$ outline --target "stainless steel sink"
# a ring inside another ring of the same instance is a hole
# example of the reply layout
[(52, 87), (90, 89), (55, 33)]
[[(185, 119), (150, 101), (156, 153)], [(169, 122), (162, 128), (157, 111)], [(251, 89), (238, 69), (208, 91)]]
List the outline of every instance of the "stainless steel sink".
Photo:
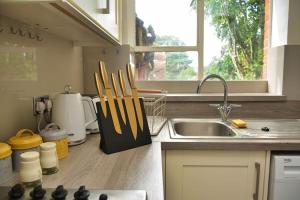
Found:
[(237, 133), (233, 128), (226, 124), (217, 120), (213, 120), (193, 119), (181, 119), (177, 118), (179, 119), (171, 119), (169, 122), (170, 131), (172, 139), (173, 138), (231, 138), (237, 136)]

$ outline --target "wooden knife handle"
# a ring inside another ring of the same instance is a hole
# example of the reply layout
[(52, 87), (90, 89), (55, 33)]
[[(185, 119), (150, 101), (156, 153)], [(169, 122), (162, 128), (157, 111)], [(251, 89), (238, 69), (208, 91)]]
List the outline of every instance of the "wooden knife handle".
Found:
[(111, 77), (113, 87), (116, 97), (120, 97), (116, 83), (115, 74), (113, 73), (112, 72)]
[(103, 61), (99, 61), (99, 70), (101, 74), (101, 78), (105, 89), (106, 87), (106, 89), (110, 88), (109, 84), (108, 77), (106, 69), (105, 64)]
[(99, 97), (102, 98), (100, 97), (104, 97), (102, 91), (101, 84), (99, 78), (99, 76), (97, 72), (94, 73), (95, 82)]
[(129, 82), (131, 88), (134, 89), (136, 88), (134, 78), (132, 71), (131, 65), (129, 64), (127, 64), (126, 67), (127, 74)]
[(124, 77), (124, 75), (122, 71), (123, 70), (118, 70), (118, 73), (119, 81), (123, 95), (124, 96), (128, 96), (126, 89)]

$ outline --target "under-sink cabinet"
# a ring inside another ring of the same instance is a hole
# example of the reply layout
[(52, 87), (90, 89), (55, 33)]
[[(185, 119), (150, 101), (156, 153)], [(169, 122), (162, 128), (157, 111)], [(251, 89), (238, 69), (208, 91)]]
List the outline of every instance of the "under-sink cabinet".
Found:
[(168, 150), (166, 153), (165, 187), (166, 193), (166, 200), (250, 200), (266, 200), (266, 195), (264, 189), (267, 185), (265, 183), (268, 176), (265, 176), (268, 171), (269, 155), (267, 151), (239, 151), (217, 150)]

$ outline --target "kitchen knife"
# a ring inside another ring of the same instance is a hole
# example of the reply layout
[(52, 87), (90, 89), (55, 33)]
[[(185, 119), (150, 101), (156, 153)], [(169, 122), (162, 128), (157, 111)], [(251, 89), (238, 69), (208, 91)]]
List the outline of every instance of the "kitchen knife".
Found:
[(131, 96), (127, 94), (124, 77), (122, 70), (119, 70), (118, 72), (120, 87), (121, 85), (121, 92), (122, 90), (124, 100), (127, 113), (129, 119), (129, 123), (131, 128), (132, 133), (135, 139), (137, 138), (137, 122), (134, 107)]
[(143, 118), (142, 111), (140, 103), (138, 96), (137, 87), (136, 89), (134, 78), (132, 72), (130, 63), (126, 65), (127, 74), (129, 82), (131, 89), (132, 95), (134, 102), (134, 103), (136, 110), (138, 120), (141, 130), (143, 130)]
[(115, 131), (119, 134), (121, 134), (121, 130), (115, 105), (114, 100), (114, 98), (112, 94), (111, 88), (109, 84), (107, 73), (104, 62), (100, 61), (99, 64), (100, 71), (103, 85), (104, 85), (105, 92), (108, 100), (108, 104), (111, 112), (112, 120), (114, 125)]
[(103, 113), (105, 118), (107, 117), (106, 103), (105, 100), (104, 95), (103, 97), (102, 87), (100, 83), (99, 76), (97, 72), (94, 73), (94, 74), (96, 86), (98, 93), (100, 101), (100, 103), (102, 110)]
[(115, 94), (119, 108), (123, 122), (124, 122), (125, 125), (126, 123), (126, 118), (124, 109), (122, 99), (120, 95), (119, 94), (118, 87), (117, 89), (116, 81), (114, 73), (112, 73), (111, 76), (112, 83)]

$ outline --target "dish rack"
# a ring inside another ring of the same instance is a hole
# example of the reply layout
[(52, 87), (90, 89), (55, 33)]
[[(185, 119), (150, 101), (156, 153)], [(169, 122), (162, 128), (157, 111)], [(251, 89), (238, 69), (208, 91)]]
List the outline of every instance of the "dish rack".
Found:
[(154, 135), (158, 135), (164, 124), (166, 123), (167, 119), (165, 115), (166, 109), (166, 101), (167, 95), (166, 97), (167, 92), (165, 91), (160, 92), (162, 93), (156, 94), (143, 94), (144, 100), (144, 106), (150, 131), (151, 135), (156, 136)]

